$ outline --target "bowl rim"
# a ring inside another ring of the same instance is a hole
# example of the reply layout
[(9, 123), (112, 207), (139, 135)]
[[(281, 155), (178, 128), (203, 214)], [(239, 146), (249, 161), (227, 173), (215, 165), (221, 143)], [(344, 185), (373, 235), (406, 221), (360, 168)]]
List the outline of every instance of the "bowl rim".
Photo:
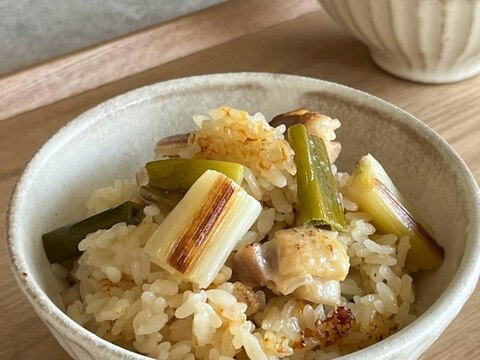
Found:
[(227, 85), (256, 82), (273, 84), (277, 82), (291, 82), (293, 86), (322, 87), (354, 103), (360, 98), (368, 102), (370, 107), (397, 114), (393, 119), (413, 130), (432, 144), (436, 151), (442, 152), (462, 174), (463, 188), (466, 194), (471, 196), (470, 211), (472, 220), (466, 233), (464, 253), (457, 271), (446, 288), (439, 297), (427, 310), (408, 326), (387, 338), (366, 348), (341, 357), (343, 359), (366, 359), (375, 354), (388, 359), (401, 349), (408, 349), (410, 336), (432, 331), (446, 322), (441, 318), (447, 316), (447, 324), (451, 322), (474, 291), (480, 272), (480, 262), (476, 260), (480, 255), (480, 192), (477, 182), (465, 163), (450, 145), (433, 130), (411, 114), (386, 101), (365, 92), (343, 85), (318, 79), (294, 75), (253, 72), (239, 72), (202, 75), (180, 78), (157, 83), (132, 90), (101, 103), (78, 116), (64, 125), (37, 150), (21, 173), (12, 193), (6, 217), (6, 241), (10, 265), (19, 286), (42, 320), (56, 329), (60, 329), (64, 337), (103, 353), (107, 353), (121, 359), (150, 359), (145, 356), (120, 347), (101, 338), (76, 323), (54, 304), (37, 283), (28, 276), (29, 268), (22, 254), (16, 247), (16, 242), (21, 236), (18, 225), (21, 221), (22, 208), (29, 185), (35, 180), (35, 175), (45, 162), (53, 156), (60, 145), (87, 129), (98, 119), (149, 100), (153, 97), (194, 87)]

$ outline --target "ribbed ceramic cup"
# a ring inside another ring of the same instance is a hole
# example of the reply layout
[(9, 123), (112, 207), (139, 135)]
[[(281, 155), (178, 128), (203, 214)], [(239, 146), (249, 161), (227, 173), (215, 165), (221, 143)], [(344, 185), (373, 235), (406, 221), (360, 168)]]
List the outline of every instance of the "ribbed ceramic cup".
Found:
[(354, 36), (368, 46), (373, 61), (384, 70), (397, 76), (410, 80), (428, 83), (447, 83), (461, 80), (480, 74), (480, 0), (318, 0), (331, 17)]

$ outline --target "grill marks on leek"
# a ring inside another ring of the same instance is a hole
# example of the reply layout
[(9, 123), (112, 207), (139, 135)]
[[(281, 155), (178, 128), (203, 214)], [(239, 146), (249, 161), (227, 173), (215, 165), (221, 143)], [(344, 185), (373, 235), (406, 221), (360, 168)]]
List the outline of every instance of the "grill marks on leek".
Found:
[(197, 180), (204, 173), (208, 170), (214, 170), (224, 174), (238, 184), (242, 183), (244, 172), (244, 166), (236, 163), (220, 161), (197, 159), (167, 159), (149, 162), (145, 165), (149, 178), (149, 186), (158, 187), (163, 189), (172, 190), (181, 189), (188, 190)]
[(421, 269), (433, 269), (439, 267), (444, 259), (444, 250), (426, 229), (427, 225), (422, 225), (410, 207), (405, 201), (379, 162), (371, 155), (366, 155), (360, 159), (353, 174), (347, 182), (344, 190), (347, 196), (358, 204), (361, 209), (371, 214), (373, 225), (380, 231), (386, 233), (392, 233), (398, 236), (409, 236), (411, 245), (407, 258), (410, 263)]
[(170, 265), (180, 272), (184, 272), (195, 264), (206, 245), (213, 232), (217, 227), (219, 222), (223, 220), (225, 207), (232, 196), (235, 190), (233, 183), (224, 177), (217, 177), (210, 190), (208, 197), (198, 210), (188, 227), (169, 254), (168, 261)]
[(203, 288), (207, 287), (212, 281), (237, 243), (253, 224), (260, 214), (261, 206), (259, 202), (249, 195), (238, 185), (234, 181), (223, 174), (209, 169), (193, 184), (185, 196), (160, 225), (147, 242), (145, 249), (150, 256), (152, 262), (175, 274), (179, 274), (183, 279), (197, 284)]
[(297, 182), (298, 202), (300, 214), (299, 218), (301, 225), (322, 226), (327, 225), (333, 230), (342, 231), (346, 231), (346, 223), (344, 215), (343, 207), (341, 203), (325, 145), (321, 139), (313, 135), (309, 135), (303, 124), (296, 124), (291, 126), (288, 130), (289, 143), (295, 152), (295, 163), (297, 167)]

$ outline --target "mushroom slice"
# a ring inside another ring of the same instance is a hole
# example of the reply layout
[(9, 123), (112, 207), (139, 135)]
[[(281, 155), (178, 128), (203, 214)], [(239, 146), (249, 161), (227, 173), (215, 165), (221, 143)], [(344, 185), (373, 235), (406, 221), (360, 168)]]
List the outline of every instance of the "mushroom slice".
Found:
[(338, 157), (341, 151), (341, 143), (333, 141), (336, 137), (335, 132), (341, 125), (339, 120), (331, 118), (325, 115), (302, 108), (278, 115), (271, 120), (270, 124), (273, 128), (283, 124), (288, 128), (293, 125), (298, 124), (302, 124), (306, 127), (309, 134), (322, 138), (325, 143), (331, 163), (334, 163)]

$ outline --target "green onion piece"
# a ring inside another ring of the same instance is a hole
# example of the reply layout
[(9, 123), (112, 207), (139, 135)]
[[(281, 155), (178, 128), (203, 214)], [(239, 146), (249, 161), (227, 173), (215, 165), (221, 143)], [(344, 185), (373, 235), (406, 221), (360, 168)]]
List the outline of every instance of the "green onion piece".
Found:
[(155, 187), (170, 190), (182, 189), (187, 190), (196, 182), (196, 180), (208, 170), (213, 170), (222, 173), (240, 185), (243, 181), (244, 169), (243, 165), (235, 163), (220, 161), (197, 159), (167, 159), (154, 161), (147, 163), (145, 167), (149, 176), (149, 185)]
[(143, 206), (129, 201), (122, 204), (72, 224), (66, 225), (47, 233), (42, 236), (43, 245), (48, 259), (51, 263), (57, 263), (72, 259), (81, 255), (81, 251), (78, 250), (78, 243), (89, 234), (101, 229), (108, 229), (118, 223), (124, 222), (128, 224), (139, 224), (142, 220), (144, 216), (143, 211)]
[(394, 234), (400, 237), (409, 235), (411, 248), (407, 256), (407, 261), (421, 269), (433, 269), (439, 267), (444, 261), (444, 250), (431, 235), (431, 231), (425, 223), (421, 224), (422, 220), (415, 213), (397, 189), (382, 166), (373, 156), (369, 154), (361, 158), (357, 164), (354, 172), (347, 182), (344, 190), (346, 195), (353, 201), (357, 203), (361, 210), (368, 212), (372, 217), (372, 224), (381, 232), (387, 234)]
[(146, 202), (155, 204), (164, 210), (168, 212), (172, 210), (180, 201), (185, 194), (178, 191), (170, 191), (157, 188), (149, 186), (141, 186), (139, 190), (139, 194)]
[(300, 213), (299, 219), (301, 224), (315, 226), (328, 226), (333, 230), (342, 231), (346, 231), (346, 223), (343, 209), (336, 186), (336, 182), (332, 173), (327, 151), (323, 140), (313, 135), (309, 135), (306, 128), (303, 124), (296, 124), (291, 126), (288, 130), (289, 143), (295, 152), (295, 161), (297, 168), (297, 183), (298, 201)]

